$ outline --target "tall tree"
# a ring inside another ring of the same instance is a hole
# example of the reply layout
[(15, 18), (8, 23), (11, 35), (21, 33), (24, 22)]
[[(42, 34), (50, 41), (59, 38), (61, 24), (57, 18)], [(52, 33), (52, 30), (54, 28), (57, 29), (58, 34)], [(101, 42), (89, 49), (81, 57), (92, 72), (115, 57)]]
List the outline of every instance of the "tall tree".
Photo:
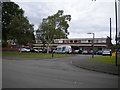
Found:
[(2, 5), (2, 36), (3, 36), (2, 38), (4, 41), (9, 40), (14, 40), (16, 43), (21, 44), (25, 44), (31, 42), (33, 39), (34, 41), (33, 26), (33, 25), (29, 23), (28, 19), (26, 18), (28, 17), (24, 17), (24, 12), (16, 3), (12, 2), (3, 2)]
[(18, 5), (13, 2), (3, 2), (2, 5), (2, 39), (6, 41), (8, 38), (7, 36), (10, 36), (8, 34), (9, 30), (8, 32), (8, 26), (11, 22), (13, 18), (13, 16), (23, 16), (24, 12), (22, 9), (20, 9)]
[(0, 1), (0, 41), (2, 38), (2, 3)]
[(63, 15), (63, 10), (57, 10), (59, 11), (55, 14), (51, 16), (49, 16), (46, 18), (44, 18), (38, 29), (38, 32), (42, 34), (39, 34), (38, 38), (39, 38), (43, 41), (49, 43), (51, 43), (55, 40), (53, 39), (67, 38), (68, 33), (69, 34), (68, 30), (69, 26), (68, 22), (71, 20), (71, 15)]
[(68, 30), (69, 24), (68, 23), (71, 19), (71, 15), (63, 15), (63, 10), (57, 10), (59, 11), (55, 14), (51, 16), (49, 16), (46, 18), (44, 18), (37, 31), (37, 32), (41, 33), (38, 35), (38, 38), (44, 43), (48, 43), (48, 48), (47, 52), (49, 53), (49, 44), (53, 42), (55, 40), (53, 39), (67, 38), (68, 33), (69, 34)]
[(34, 39), (34, 37), (33, 30), (34, 32), (33, 25), (28, 23), (30, 22), (27, 20), (27, 17), (17, 16), (13, 17), (13, 18), (11, 22), (8, 26), (8, 30), (9, 30), (8, 34), (9, 34), (8, 38), (15, 41), (16, 43), (26, 45), (27, 43), (31, 43)]

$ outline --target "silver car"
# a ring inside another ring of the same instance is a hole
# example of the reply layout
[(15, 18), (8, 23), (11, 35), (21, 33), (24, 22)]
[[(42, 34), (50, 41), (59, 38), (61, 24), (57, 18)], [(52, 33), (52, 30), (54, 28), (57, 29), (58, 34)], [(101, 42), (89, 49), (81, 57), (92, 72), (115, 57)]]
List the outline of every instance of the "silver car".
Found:
[(111, 56), (109, 55), (111, 55), (111, 51), (109, 50), (104, 50), (102, 53), (102, 55), (106, 56), (105, 55)]
[(30, 49), (28, 48), (21, 48), (20, 47), (19, 52), (30, 52)]

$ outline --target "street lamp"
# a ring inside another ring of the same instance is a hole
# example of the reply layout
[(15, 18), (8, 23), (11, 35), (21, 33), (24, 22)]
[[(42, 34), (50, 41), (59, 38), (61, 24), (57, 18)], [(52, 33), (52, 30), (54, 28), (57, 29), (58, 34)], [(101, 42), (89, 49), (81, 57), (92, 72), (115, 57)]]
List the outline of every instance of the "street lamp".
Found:
[[(115, 13), (116, 25), (116, 48), (117, 46), (117, 27), (118, 29), (117, 24), (117, 16), (118, 18), (117, 13), (117, 1), (115, 0)], [(116, 57), (115, 58), (117, 59), (115, 60), (116, 62), (115, 61), (116, 65), (117, 67), (117, 61), (118, 63), (117, 56), (117, 48), (116, 50)]]
[(93, 34), (93, 38), (92, 45), (93, 50), (92, 54), (92, 58), (94, 58), (94, 40), (95, 34), (93, 33), (86, 33), (89, 34)]

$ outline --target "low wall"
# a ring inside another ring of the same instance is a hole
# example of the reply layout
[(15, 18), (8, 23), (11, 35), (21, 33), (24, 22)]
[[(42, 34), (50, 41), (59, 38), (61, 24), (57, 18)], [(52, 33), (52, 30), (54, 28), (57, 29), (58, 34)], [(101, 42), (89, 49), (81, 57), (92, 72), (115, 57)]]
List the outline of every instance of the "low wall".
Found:
[(18, 52), (19, 48), (0, 48), (0, 50), (5, 51), (13, 51)]

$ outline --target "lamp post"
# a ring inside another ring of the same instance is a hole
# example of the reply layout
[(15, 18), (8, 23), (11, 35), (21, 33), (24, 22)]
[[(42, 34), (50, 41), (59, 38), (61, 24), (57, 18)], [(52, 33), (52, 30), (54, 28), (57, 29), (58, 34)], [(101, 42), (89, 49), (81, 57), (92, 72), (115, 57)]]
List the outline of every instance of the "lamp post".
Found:
[(86, 33), (89, 34), (93, 34), (93, 38), (92, 45), (93, 52), (92, 53), (92, 58), (94, 58), (94, 40), (95, 34), (93, 33)]
[[(115, 13), (116, 25), (116, 48), (117, 46), (117, 27), (118, 29), (117, 24), (117, 1), (115, 0)], [(117, 67), (117, 60), (118, 62), (117, 57), (117, 48), (116, 51), (116, 58), (115, 56), (116, 60), (115, 61)]]

